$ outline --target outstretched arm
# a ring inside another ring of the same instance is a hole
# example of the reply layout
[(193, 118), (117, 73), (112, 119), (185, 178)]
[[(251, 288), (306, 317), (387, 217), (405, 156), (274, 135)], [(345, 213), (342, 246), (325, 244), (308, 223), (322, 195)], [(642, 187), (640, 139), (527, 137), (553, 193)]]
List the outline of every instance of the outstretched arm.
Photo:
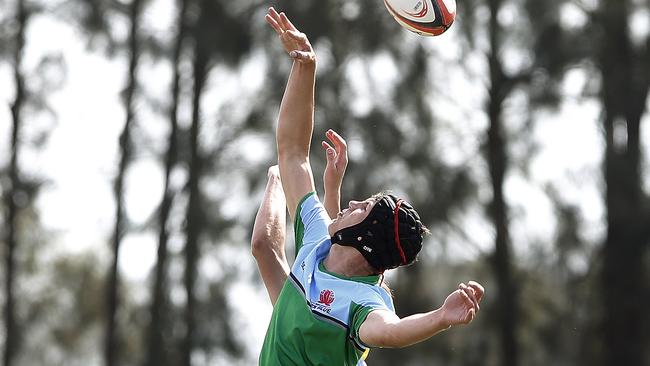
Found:
[(331, 129), (326, 132), (326, 136), (332, 145), (325, 141), (322, 141), (322, 145), (326, 152), (327, 164), (325, 169), (323, 178), (324, 186), (324, 206), (331, 219), (334, 219), (340, 211), (341, 188), (342, 182), (348, 161), (347, 154), (347, 145), (345, 140), (337, 133)]
[[(263, 198), (255, 219), (251, 241), (251, 249), (258, 266), (259, 271), (272, 303), (275, 304), (284, 283), (289, 273), (289, 265), (285, 255), (286, 223), (286, 202), (280, 177), (278, 166), (269, 167), (267, 175), (268, 179)], [(331, 218), (336, 216), (340, 210), (340, 189), (347, 162), (347, 149), (345, 140), (333, 130), (328, 130), (325, 135), (334, 147), (325, 141), (321, 142), (326, 154), (327, 164), (324, 174), (324, 187), (325, 195), (324, 204)]]
[(370, 313), (360, 328), (360, 339), (366, 344), (371, 346), (396, 348), (405, 347), (425, 340), (442, 331), (447, 329), (453, 325), (466, 324), (472, 321), (477, 311), (484, 292), (483, 286), (471, 280), (468, 285), (460, 284), (458, 289), (448, 296), (442, 307), (431, 312), (412, 315), (401, 319), (395, 314), (386, 310), (377, 310)]
[(314, 52), (305, 34), (298, 31), (284, 13), (277, 13), (274, 8), (270, 8), (266, 16), (267, 21), (277, 34), (285, 49), (293, 60), (292, 68), (281, 104), (280, 109), (276, 134), (279, 166), (288, 207), (290, 214), (294, 217), (299, 200), (306, 194), (315, 190), (313, 176), (309, 160), (309, 153), (314, 121), (314, 96), (316, 61)]
[(258, 266), (259, 271), (272, 303), (274, 306), (282, 287), (289, 273), (289, 267), (285, 253), (286, 213), (286, 203), (280, 179), (279, 171), (277, 166), (271, 166), (268, 171), (268, 179), (262, 202), (256, 215), (251, 242), (251, 249)]

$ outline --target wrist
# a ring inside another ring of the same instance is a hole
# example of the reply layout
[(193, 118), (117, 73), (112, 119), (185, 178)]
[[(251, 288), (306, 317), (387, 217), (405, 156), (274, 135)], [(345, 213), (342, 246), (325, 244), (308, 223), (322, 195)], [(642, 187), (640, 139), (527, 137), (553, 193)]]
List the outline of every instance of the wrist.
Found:
[(337, 201), (335, 202), (340, 202), (340, 196), (341, 198), (340, 191), (338, 190), (325, 188), (324, 192), (325, 198), (325, 199), (330, 200)]
[(337, 177), (333, 177), (330, 173), (331, 172), (326, 172), (323, 177), (324, 181), (324, 188), (329, 190), (333, 192), (340, 191), (342, 184), (342, 180)]
[(434, 311), (439, 313), (440, 325), (442, 330), (445, 330), (451, 328), (453, 324), (443, 306), (442, 306)]
[(295, 60), (294, 58), (294, 66), (296, 66), (299, 70), (303, 70), (311, 72), (314, 72), (316, 68), (316, 60), (315, 58), (311, 60)]
[(327, 183), (324, 187), (325, 191), (329, 192), (333, 194), (340, 194), (341, 188), (340, 190), (340, 185), (328, 184)]

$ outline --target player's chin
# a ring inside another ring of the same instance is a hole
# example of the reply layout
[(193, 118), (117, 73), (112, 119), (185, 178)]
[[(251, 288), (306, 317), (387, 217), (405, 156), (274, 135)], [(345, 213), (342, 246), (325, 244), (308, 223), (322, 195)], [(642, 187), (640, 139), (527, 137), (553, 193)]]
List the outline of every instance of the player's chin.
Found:
[(328, 229), (332, 235), (337, 229), (338, 231), (337, 227), (338, 221), (340, 217), (340, 215), (336, 217), (335, 217), (331, 220), (329, 224)]

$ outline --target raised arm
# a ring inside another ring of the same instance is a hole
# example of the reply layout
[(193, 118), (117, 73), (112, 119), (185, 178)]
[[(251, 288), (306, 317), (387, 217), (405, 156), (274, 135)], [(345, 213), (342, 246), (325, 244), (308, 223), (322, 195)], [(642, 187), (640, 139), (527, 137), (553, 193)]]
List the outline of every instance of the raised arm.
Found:
[(330, 218), (334, 219), (340, 211), (341, 189), (342, 182), (348, 161), (347, 154), (347, 145), (345, 140), (337, 133), (331, 129), (326, 132), (326, 136), (332, 145), (326, 141), (322, 141), (322, 145), (326, 152), (327, 164), (325, 169), (323, 178), (324, 186), (324, 205)]
[(266, 20), (278, 35), (285, 49), (293, 60), (292, 68), (281, 104), (280, 109), (276, 134), (279, 166), (288, 207), (290, 214), (294, 217), (299, 200), (306, 194), (315, 190), (313, 176), (309, 160), (309, 154), (314, 122), (314, 96), (316, 61), (314, 52), (305, 34), (298, 31), (284, 13), (277, 13), (274, 8), (270, 8), (266, 16)]
[(470, 281), (468, 285), (460, 284), (458, 289), (449, 295), (441, 307), (431, 312), (412, 315), (401, 319), (395, 314), (386, 310), (377, 310), (370, 313), (360, 328), (359, 334), (362, 342), (370, 346), (379, 347), (402, 348), (423, 341), (454, 325), (467, 324), (472, 321), (477, 311), (484, 291), (482, 286), (476, 282)]
[(289, 267), (285, 253), (286, 217), (286, 203), (277, 166), (271, 166), (267, 174), (268, 179), (263, 198), (256, 216), (251, 241), (251, 251), (257, 263), (259, 271), (272, 303), (274, 306), (282, 287), (289, 274)]
[[(273, 306), (289, 273), (289, 267), (285, 252), (286, 214), (286, 202), (280, 177), (278, 166), (269, 167), (267, 175), (268, 179), (263, 198), (256, 216), (251, 241), (251, 251), (257, 263), (259, 271)], [(327, 157), (327, 165), (324, 172), (324, 188), (325, 194), (324, 205), (330, 217), (334, 218), (340, 210), (340, 190), (347, 163), (347, 148), (345, 140), (333, 130), (328, 130), (325, 135), (332, 145), (325, 141), (321, 142)]]

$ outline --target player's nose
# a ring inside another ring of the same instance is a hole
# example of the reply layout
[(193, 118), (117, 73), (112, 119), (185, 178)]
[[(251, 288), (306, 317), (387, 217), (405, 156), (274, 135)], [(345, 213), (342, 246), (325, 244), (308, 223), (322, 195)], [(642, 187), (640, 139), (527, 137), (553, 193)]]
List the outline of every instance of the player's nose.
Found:
[(349, 202), (349, 207), (350, 209), (354, 209), (358, 207), (361, 203), (361, 202), (353, 200), (352, 200), (350, 201)]

